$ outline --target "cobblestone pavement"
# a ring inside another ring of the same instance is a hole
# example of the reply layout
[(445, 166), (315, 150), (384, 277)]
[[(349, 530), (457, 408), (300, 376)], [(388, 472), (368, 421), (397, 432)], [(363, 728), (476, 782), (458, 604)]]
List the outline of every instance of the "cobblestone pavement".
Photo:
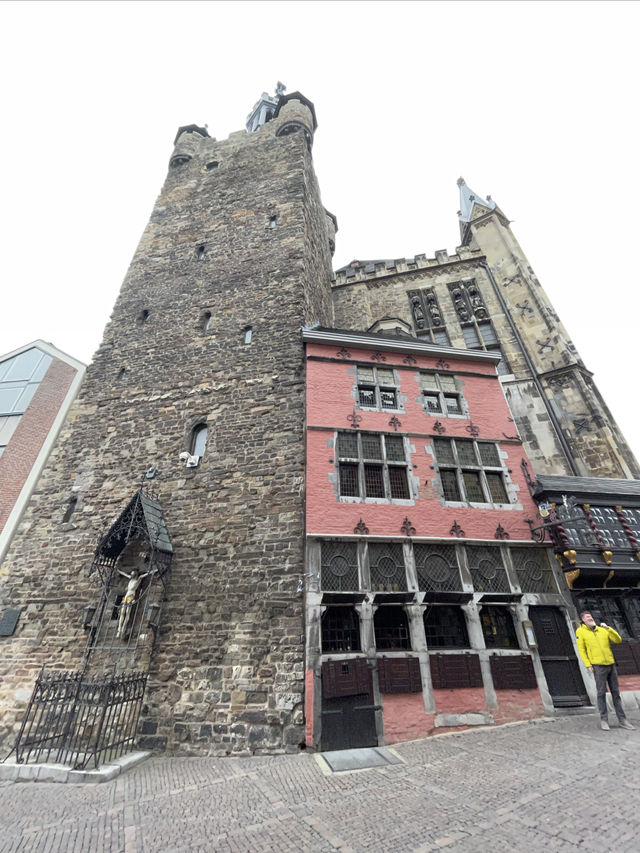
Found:
[(640, 720), (632, 719), (639, 730), (600, 732), (595, 714), (435, 737), (394, 747), (405, 763), (354, 772), (324, 775), (316, 758), (309, 754), (238, 759), (153, 758), (111, 782), (95, 785), (63, 785), (48, 783), (0, 783), (0, 851), (123, 851), (129, 853), (188, 851), (386, 851), (539, 851), (597, 850), (636, 853), (640, 848)]

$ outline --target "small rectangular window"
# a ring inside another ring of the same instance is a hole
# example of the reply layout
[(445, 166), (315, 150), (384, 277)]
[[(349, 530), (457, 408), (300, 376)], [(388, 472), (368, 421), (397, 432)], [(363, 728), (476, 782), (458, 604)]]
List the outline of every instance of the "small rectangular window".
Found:
[(398, 409), (398, 388), (395, 381), (393, 369), (357, 365), (357, 382), (358, 398), (360, 406), (382, 410)]
[(455, 376), (425, 372), (420, 372), (420, 381), (425, 409), (428, 414), (463, 415), (461, 395), (457, 389)]

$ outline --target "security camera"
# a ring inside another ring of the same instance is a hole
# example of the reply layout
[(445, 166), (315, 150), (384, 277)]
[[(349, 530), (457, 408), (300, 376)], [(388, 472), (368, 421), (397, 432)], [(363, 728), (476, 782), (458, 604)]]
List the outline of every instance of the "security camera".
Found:
[(179, 458), (181, 462), (186, 462), (189, 460), (190, 456), (189, 452), (184, 451), (180, 453)]

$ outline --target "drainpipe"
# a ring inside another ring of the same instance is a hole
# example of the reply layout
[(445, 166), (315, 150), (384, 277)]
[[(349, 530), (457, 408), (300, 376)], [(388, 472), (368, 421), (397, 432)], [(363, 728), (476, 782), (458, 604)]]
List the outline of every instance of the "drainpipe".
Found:
[(539, 380), (529, 355), (511, 315), (497, 283), (487, 262), (480, 260), (480, 266), (484, 268), (487, 273), (504, 314), (508, 321), (511, 329), (524, 357), (532, 378), (532, 380), (538, 391), (553, 425), (573, 476), (580, 476), (574, 462), (572, 454), (561, 427), (549, 400)]

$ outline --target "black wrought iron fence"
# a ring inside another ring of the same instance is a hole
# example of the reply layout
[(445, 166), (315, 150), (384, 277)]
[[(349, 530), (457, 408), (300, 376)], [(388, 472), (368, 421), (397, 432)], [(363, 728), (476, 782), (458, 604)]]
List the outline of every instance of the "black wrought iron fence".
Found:
[(92, 762), (96, 767), (121, 755), (133, 747), (147, 680), (147, 673), (134, 672), (117, 675), (100, 675), (88, 676), (84, 671), (42, 671), (38, 676), (15, 746), (17, 763), (55, 762), (65, 764), (77, 769), (87, 768)]

